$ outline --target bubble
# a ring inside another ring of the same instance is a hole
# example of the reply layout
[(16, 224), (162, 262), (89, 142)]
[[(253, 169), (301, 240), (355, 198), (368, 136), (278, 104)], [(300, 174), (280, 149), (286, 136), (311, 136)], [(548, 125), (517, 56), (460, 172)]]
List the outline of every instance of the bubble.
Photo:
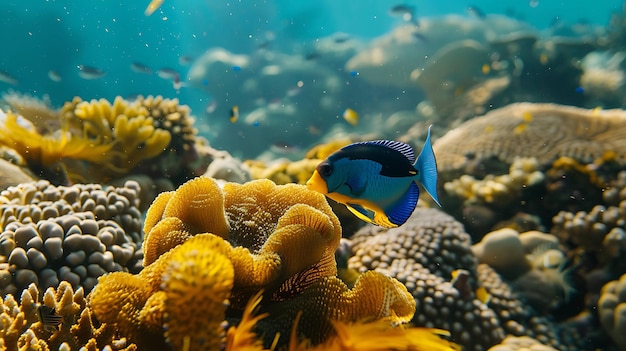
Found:
[(532, 8), (536, 8), (539, 4), (539, 0), (530, 0), (529, 2), (529, 6)]

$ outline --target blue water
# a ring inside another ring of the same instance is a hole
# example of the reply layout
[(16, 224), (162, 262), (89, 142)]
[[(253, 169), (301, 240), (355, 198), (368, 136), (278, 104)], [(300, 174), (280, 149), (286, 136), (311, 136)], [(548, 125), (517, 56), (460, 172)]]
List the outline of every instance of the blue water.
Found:
[[(275, 36), (271, 49), (289, 54), (299, 47), (303, 51), (319, 38), (342, 32), (366, 40), (383, 35), (403, 21), (389, 15), (388, 10), (399, 2), (376, 0), (349, 1), (311, 0), (222, 1), (168, 0), (151, 16), (144, 16), (144, 10), (149, 1), (10, 1), (1, 1), (0, 39), (3, 45), (0, 57), (0, 70), (7, 72), (18, 80), (17, 86), (0, 81), (0, 92), (10, 89), (39, 96), (48, 95), (56, 107), (78, 95), (85, 99), (102, 98), (112, 99), (118, 95), (128, 97), (138, 94), (160, 94), (166, 97), (176, 97), (193, 108), (195, 115), (201, 115), (210, 98), (206, 92), (190, 88), (175, 89), (171, 81), (134, 72), (130, 68), (131, 62), (140, 62), (154, 69), (168, 67), (179, 71), (183, 80), (189, 67), (178, 63), (181, 56), (198, 57), (209, 48), (222, 47), (232, 52), (251, 54), (264, 41), (268, 33)], [(621, 9), (621, 0), (583, 1), (522, 0), (497, 2), (492, 0), (472, 1), (449, 0), (444, 2), (424, 1), (405, 1), (417, 8), (417, 17), (431, 17), (451, 13), (466, 14), (468, 5), (478, 6), (483, 12), (505, 14), (527, 22), (540, 29), (546, 28), (556, 15), (564, 23), (584, 22), (605, 27), (612, 12)], [(78, 65), (94, 66), (107, 72), (103, 78), (88, 81), (78, 76)], [(50, 70), (56, 71), (62, 80), (56, 83), (47, 77)]]

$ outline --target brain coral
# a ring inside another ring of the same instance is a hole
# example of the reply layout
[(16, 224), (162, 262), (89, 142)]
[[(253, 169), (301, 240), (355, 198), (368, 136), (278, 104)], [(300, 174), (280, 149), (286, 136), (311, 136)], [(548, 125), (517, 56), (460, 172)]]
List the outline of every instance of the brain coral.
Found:
[(567, 156), (583, 162), (589, 162), (599, 158), (609, 151), (621, 156), (620, 161), (624, 162), (623, 156), (626, 152), (626, 117), (624, 110), (591, 110), (551, 104), (516, 103), (490, 112), (482, 117), (475, 118), (450, 131), (435, 142), (434, 149), (437, 156), (439, 170), (444, 173), (462, 170), (473, 162), (494, 157), (510, 165), (516, 157), (535, 157), (541, 165), (550, 163), (560, 156)]
[[(408, 321), (413, 316), (414, 301), (404, 286), (394, 279), (372, 272), (363, 275), (351, 290), (337, 278), (334, 254), (341, 237), (341, 226), (323, 196), (294, 184), (279, 186), (268, 180), (260, 180), (243, 184), (227, 183), (221, 190), (214, 179), (199, 177), (184, 184), (174, 192), (163, 193), (156, 199), (146, 215), (145, 268), (137, 275), (119, 272), (102, 277), (90, 298), (90, 308), (99, 320), (116, 325), (132, 341), (144, 346), (156, 347), (166, 342), (178, 349), (211, 349), (210, 345), (219, 345), (222, 331), (221, 324), (228, 315), (228, 323), (237, 323), (242, 317), (248, 299), (263, 290), (263, 299), (259, 306), (259, 313), (270, 313), (256, 328), (257, 334), (262, 335), (269, 346), (276, 335), (290, 335), (295, 319), (302, 312), (297, 334), (314, 342), (321, 342), (334, 331), (331, 321), (353, 322), (364, 319), (383, 319), (396, 323)], [(207, 311), (201, 316), (211, 316), (195, 323), (190, 311), (197, 308)], [(284, 344), (289, 340), (284, 336), (280, 342)]]
[(139, 246), (141, 242), (141, 215), (137, 207), (138, 184), (130, 181), (120, 188), (103, 188), (99, 185), (92, 184), (56, 187), (45, 181), (11, 187), (0, 193), (0, 225), (2, 231), (0, 235), (0, 291), (3, 295), (9, 293), (17, 294), (31, 283), (36, 283), (41, 287), (57, 287), (62, 280), (70, 282), (75, 289), (81, 286), (88, 292), (94, 287), (97, 277), (107, 272), (127, 270), (135, 272), (139, 270), (142, 256)]

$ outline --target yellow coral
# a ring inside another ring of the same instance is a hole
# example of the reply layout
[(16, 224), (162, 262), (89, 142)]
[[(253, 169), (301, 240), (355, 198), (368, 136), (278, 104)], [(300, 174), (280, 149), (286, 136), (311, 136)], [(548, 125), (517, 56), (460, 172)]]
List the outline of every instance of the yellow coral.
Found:
[[(338, 278), (334, 256), (341, 237), (341, 225), (322, 195), (295, 184), (279, 186), (265, 179), (242, 184), (227, 183), (221, 191), (212, 179), (197, 178), (158, 198), (148, 212), (146, 223), (148, 230), (144, 250), (150, 257), (143, 271), (135, 276), (128, 273), (114, 273), (101, 277), (90, 301), (91, 308), (98, 319), (114, 325), (140, 347), (158, 347), (160, 342), (179, 350), (216, 349), (224, 342), (222, 323), (228, 311), (229, 316), (243, 315), (239, 331), (231, 328), (226, 338), (227, 349), (261, 350), (262, 342), (251, 334), (253, 326), (262, 332), (265, 341), (275, 346), (286, 345), (289, 333), (297, 315), (302, 314), (303, 320), (293, 334), (319, 344), (338, 331), (333, 322), (381, 321), (386, 327), (410, 321), (415, 311), (415, 300), (403, 285), (396, 280), (375, 272), (367, 272), (359, 277), (351, 290)], [(246, 304), (252, 296), (263, 314), (251, 318), (253, 308)], [(218, 234), (186, 232), (184, 228), (206, 229), (217, 228)], [(189, 203), (199, 201), (198, 209), (186, 209)], [(224, 218), (228, 220), (225, 226), (217, 225)], [(258, 291), (266, 291), (265, 297), (261, 299)], [(264, 317), (268, 322), (258, 323)]]
[(231, 246), (221, 238), (208, 234), (202, 234), (193, 237), (175, 251), (162, 277), (162, 288), (165, 293), (164, 316), (165, 337), (170, 345), (179, 350), (218, 350), (222, 342), (222, 324), (233, 284), (234, 271), (232, 265), (225, 255)]
[(19, 124), (17, 120), (18, 116), (8, 111), (3, 128), (0, 128), (0, 144), (12, 148), (17, 152), (26, 160), (29, 165), (48, 167), (60, 161), (64, 158), (72, 158), (97, 163), (104, 163), (110, 160), (109, 152), (114, 145), (111, 143), (97, 143), (87, 138), (77, 135), (70, 134), (67, 130), (63, 129), (58, 133), (50, 135), (43, 135), (32, 129), (27, 128)]
[(169, 200), (163, 212), (163, 218), (174, 217), (178, 218), (182, 221), (192, 234), (198, 233), (207, 232), (223, 237), (227, 237), (229, 229), (227, 221), (224, 215), (224, 196), (218, 184), (214, 179), (206, 177), (197, 177), (180, 186)]

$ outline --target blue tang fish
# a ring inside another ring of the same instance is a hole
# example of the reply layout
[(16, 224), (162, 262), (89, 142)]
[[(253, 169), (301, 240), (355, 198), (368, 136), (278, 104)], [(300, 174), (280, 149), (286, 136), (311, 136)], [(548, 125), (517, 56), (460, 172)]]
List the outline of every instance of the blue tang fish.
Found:
[(419, 195), (419, 188), (415, 181), (420, 182), (435, 201), (440, 206), (437, 194), (437, 166), (430, 139), (430, 128), (421, 152), (416, 160), (413, 149), (410, 145), (398, 141), (380, 140), (354, 143), (344, 147), (332, 154), (325, 160), (319, 164), (306, 185), (310, 189), (321, 193), (337, 202), (344, 204), (355, 215), (366, 222), (389, 228), (399, 226), (406, 222), (416, 207)]

